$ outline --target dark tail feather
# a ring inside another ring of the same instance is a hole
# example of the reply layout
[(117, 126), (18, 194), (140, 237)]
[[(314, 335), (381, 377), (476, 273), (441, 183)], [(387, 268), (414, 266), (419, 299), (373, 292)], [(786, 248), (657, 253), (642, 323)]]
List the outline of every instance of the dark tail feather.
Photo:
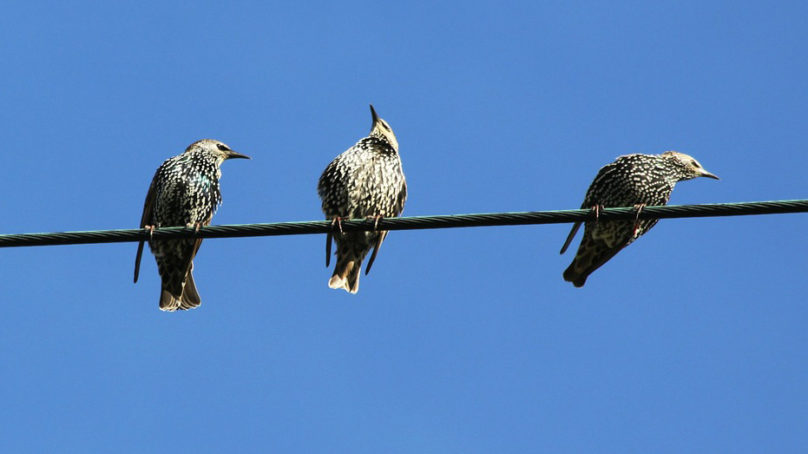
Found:
[(589, 274), (584, 274), (576, 272), (574, 268), (575, 266), (575, 261), (563, 272), (563, 277), (565, 281), (572, 282), (575, 287), (583, 287)]
[(174, 291), (179, 290), (178, 294), (174, 294), (164, 286), (161, 290), (160, 307), (161, 310), (171, 312), (178, 310), (186, 310), (196, 308), (201, 304), (201, 299), (196, 288), (193, 278), (191, 268), (186, 276), (185, 281), (180, 289), (175, 288)]
[(137, 283), (139, 275), (140, 261), (141, 263), (142, 254), (144, 246), (144, 242), (140, 241), (138, 246), (135, 263), (134, 276), (134, 283)]
[(344, 289), (350, 293), (354, 294), (358, 292), (359, 280), (359, 273), (362, 262), (355, 257), (338, 257), (337, 263), (333, 274), (328, 283), (329, 287), (333, 289)]
[(196, 288), (191, 269), (187, 275), (186, 281), (181, 299), (180, 309), (183, 310), (192, 309), (201, 305), (201, 299)]
[(629, 243), (625, 243), (618, 247), (609, 247), (604, 242), (595, 240), (585, 237), (579, 248), (575, 258), (568, 268), (564, 271), (563, 276), (565, 280), (571, 282), (577, 287), (583, 287), (589, 275), (602, 266), (624, 248)]
[(334, 272), (329, 281), (329, 287), (336, 289), (342, 288), (351, 293), (357, 293), (359, 285), (359, 275), (363, 260), (370, 251), (372, 238), (365, 232), (346, 232), (344, 235), (334, 236), (337, 247), (336, 256), (337, 258)]
[(164, 288), (161, 290), (161, 294), (159, 306), (161, 311), (173, 312), (179, 309), (181, 305), (180, 300)]

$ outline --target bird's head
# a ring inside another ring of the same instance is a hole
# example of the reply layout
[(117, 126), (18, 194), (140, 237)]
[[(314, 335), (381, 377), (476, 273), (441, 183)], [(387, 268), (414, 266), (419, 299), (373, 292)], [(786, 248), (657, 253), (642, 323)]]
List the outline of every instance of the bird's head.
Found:
[(378, 116), (372, 104), (370, 108), (372, 116), (372, 125), (370, 135), (372, 137), (378, 137), (387, 140), (397, 153), (399, 148), (397, 140), (391, 128), (387, 122)]
[(680, 180), (685, 180), (700, 177), (706, 177), (718, 180), (719, 177), (709, 172), (701, 166), (701, 164), (694, 158), (686, 154), (674, 151), (668, 151), (662, 154), (662, 157), (670, 160), (676, 167), (679, 171), (680, 175)]
[(225, 160), (233, 158), (251, 159), (249, 156), (233, 151), (229, 146), (219, 141), (211, 139), (202, 139), (188, 146), (184, 153), (195, 152), (200, 152), (208, 154), (215, 157), (218, 166)]

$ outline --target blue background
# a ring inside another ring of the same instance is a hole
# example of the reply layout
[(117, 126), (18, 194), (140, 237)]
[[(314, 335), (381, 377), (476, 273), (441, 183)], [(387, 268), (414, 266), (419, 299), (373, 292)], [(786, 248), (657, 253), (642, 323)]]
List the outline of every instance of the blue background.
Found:
[[(578, 290), (560, 277), (573, 255), (558, 256), (570, 225), (533, 226), (392, 232), (356, 296), (327, 288), (323, 235), (206, 240), (197, 258), (195, 276), (204, 304), (195, 311), (171, 314), (158, 311), (159, 278), (152, 257), (145, 254), (140, 283), (131, 284), (135, 243), (7, 249), (0, 251), (0, 441), (4, 452), (633, 452), (798, 452), (808, 444), (806, 215), (666, 220), (599, 270)], [(201, 137), (217, 138), (254, 159), (223, 164), (223, 203), (214, 224), (322, 219), (315, 183), (329, 161), (369, 132), (371, 101), (397, 134), (410, 191), (404, 215), (419, 215), (577, 208), (598, 169), (620, 154), (677, 150), (691, 154), (723, 180), (700, 179), (679, 184), (670, 202), (676, 204), (806, 198), (808, 102), (808, 6), (803, 2), (633, 2), (418, 3), (402, 2), (283, 4), (240, 2), (179, 3), (19, 2), (4, 5), (0, 17), (0, 133), (3, 143), (1, 232), (12, 233), (137, 227), (149, 181), (158, 165)]]

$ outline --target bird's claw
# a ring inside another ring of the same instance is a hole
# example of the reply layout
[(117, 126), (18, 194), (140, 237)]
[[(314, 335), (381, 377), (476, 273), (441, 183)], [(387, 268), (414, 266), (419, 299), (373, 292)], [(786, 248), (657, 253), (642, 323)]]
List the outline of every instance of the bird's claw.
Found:
[(144, 228), (149, 234), (149, 241), (151, 241), (153, 237), (153, 233), (155, 229), (155, 226), (153, 225), (145, 225)]
[(598, 204), (595, 205), (591, 207), (591, 211), (592, 210), (594, 214), (595, 222), (597, 223), (599, 219), (600, 212), (602, 208), (602, 206)]
[(335, 225), (336, 225), (341, 236), (344, 236), (344, 232), (342, 228), (341, 219), (341, 217), (337, 216), (335, 216), (332, 220), (331, 225), (332, 231)]
[(639, 226), (640, 222), (639, 216), (646, 204), (635, 204), (634, 207), (637, 211), (635, 215), (635, 221), (633, 229), (633, 238), (637, 238), (639, 230), (640, 224)]

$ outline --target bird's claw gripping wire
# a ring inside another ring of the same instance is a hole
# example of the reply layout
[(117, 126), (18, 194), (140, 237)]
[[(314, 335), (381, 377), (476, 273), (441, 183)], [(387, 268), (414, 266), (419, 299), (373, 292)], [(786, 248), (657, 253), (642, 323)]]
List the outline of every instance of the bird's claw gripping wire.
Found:
[(637, 211), (635, 215), (635, 220), (633, 230), (633, 234), (632, 234), (634, 238), (637, 238), (640, 226), (640, 221), (639, 216), (646, 204), (635, 204), (634, 207)]
[(152, 241), (153, 237), (153, 233), (156, 227), (153, 225), (145, 225), (144, 228), (149, 234), (149, 241)]
[(341, 237), (345, 235), (342, 228), (341, 219), (339, 216), (335, 216), (331, 221), (330, 229), (327, 233), (326, 240), (326, 267), (328, 267), (330, 263), (332, 240), (334, 235), (335, 225), (338, 229)]
[(344, 232), (342, 226), (342, 218), (338, 216), (336, 216), (332, 219), (331, 226), (333, 232), (333, 230), (335, 225), (336, 225), (341, 236), (344, 236)]
[(596, 224), (599, 220), (600, 213), (603, 208), (603, 206), (599, 204), (597, 204), (591, 207), (591, 209), (594, 214)]

